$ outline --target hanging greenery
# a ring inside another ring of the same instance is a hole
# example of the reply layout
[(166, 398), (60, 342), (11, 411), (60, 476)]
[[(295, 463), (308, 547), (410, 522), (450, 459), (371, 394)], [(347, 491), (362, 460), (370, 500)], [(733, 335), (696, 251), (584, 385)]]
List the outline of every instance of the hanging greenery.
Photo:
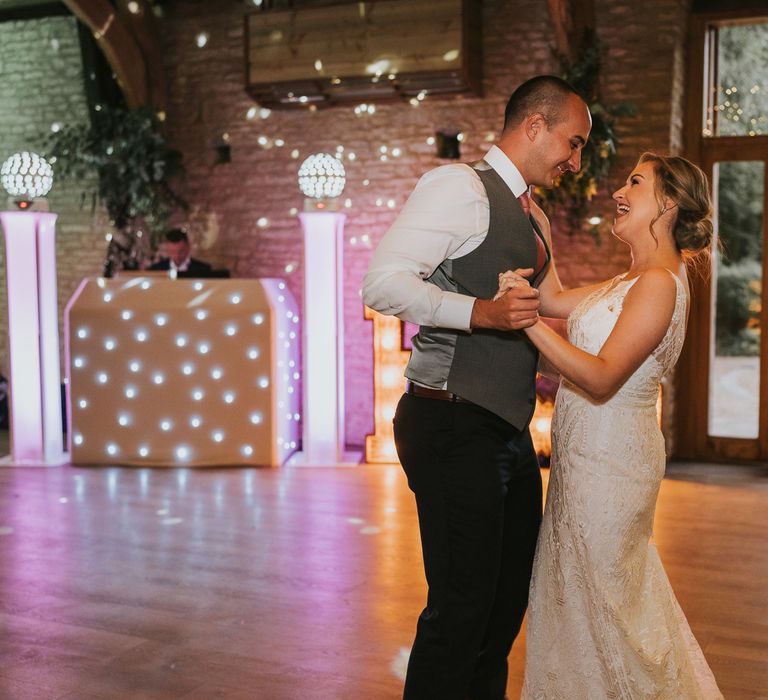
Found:
[(186, 209), (188, 204), (174, 191), (171, 182), (183, 174), (182, 153), (168, 147), (155, 109), (147, 106), (132, 110), (103, 106), (92, 115), (91, 124), (72, 124), (46, 137), (46, 155), (55, 159), (57, 175), (88, 181), (95, 173), (98, 179), (95, 195), (105, 207), (114, 230), (110, 238), (104, 274), (108, 276), (117, 269), (138, 269), (154, 247), (157, 238), (165, 228), (171, 214), (179, 208)]
[[(582, 151), (581, 169), (576, 173), (564, 173), (556, 187), (549, 189), (537, 189), (537, 198), (545, 204), (565, 208), (573, 229), (580, 229), (589, 213), (588, 207), (594, 196), (603, 188), (607, 186), (608, 176), (615, 158), (619, 141), (615, 131), (617, 117), (636, 114), (635, 104), (625, 102), (610, 106), (603, 104), (599, 95), (599, 84), (602, 50), (593, 30), (586, 30), (576, 59), (572, 62), (556, 51), (553, 51), (560, 64), (562, 77), (579, 93), (589, 106), (592, 117), (592, 128), (589, 139)], [(590, 232), (599, 243), (599, 225), (590, 221)]]

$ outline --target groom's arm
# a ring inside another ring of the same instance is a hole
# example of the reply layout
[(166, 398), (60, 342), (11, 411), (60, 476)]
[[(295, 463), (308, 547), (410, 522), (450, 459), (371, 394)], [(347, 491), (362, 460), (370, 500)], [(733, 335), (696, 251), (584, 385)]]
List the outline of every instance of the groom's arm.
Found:
[(498, 301), (481, 300), (468, 295), (443, 290), (426, 281), (444, 260), (459, 257), (477, 247), (487, 234), (489, 214), (487, 197), (478, 176), (469, 166), (451, 165), (434, 170), (422, 177), (397, 218), (375, 250), (363, 286), (363, 299), (365, 304), (377, 311), (421, 325), (468, 331), (473, 328), (521, 329), (535, 323), (538, 317), (538, 290), (519, 290)]
[(396, 219), (374, 251), (363, 285), (363, 300), (366, 305), (383, 314), (394, 315), (406, 321), (427, 326), (469, 330), (474, 298), (444, 290), (425, 281), (441, 263), (478, 235), (476, 221), (482, 218), (482, 198), (473, 186), (472, 173), (467, 166), (453, 165), (432, 170), (422, 177)]

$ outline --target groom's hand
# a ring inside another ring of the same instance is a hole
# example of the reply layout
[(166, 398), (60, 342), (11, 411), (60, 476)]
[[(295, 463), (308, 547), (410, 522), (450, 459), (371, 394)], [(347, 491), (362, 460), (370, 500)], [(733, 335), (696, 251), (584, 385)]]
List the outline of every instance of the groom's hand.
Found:
[(499, 298), (495, 300), (476, 299), (474, 303), (470, 323), (471, 328), (488, 328), (500, 330), (520, 330), (533, 325), (538, 321), (539, 297), (539, 291), (527, 285), (518, 285), (508, 290)]

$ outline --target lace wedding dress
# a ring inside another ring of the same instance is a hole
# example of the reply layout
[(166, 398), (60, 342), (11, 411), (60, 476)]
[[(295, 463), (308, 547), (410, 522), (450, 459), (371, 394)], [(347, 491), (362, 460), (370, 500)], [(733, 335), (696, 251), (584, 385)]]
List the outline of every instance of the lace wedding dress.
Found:
[[(682, 282), (675, 276), (677, 291), (674, 313), (662, 342), (614, 396), (602, 404), (594, 401), (564, 379), (558, 391), (552, 432), (553, 456), (546, 507), (536, 552), (527, 625), (527, 651), (523, 700), (709, 700), (723, 697), (673, 593), (654, 545), (650, 543), (656, 500), (665, 468), (665, 451), (656, 411), (660, 379), (674, 366), (683, 345), (686, 320), (686, 294)], [(621, 311), (624, 297), (637, 279), (625, 280), (621, 275), (583, 300), (568, 318), (569, 341), (595, 355), (610, 334)]]

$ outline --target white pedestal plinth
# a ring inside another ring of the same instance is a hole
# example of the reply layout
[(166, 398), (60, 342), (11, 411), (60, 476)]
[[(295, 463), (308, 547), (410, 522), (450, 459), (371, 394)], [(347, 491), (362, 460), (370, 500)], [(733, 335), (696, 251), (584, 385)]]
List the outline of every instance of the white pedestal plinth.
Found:
[(68, 462), (63, 448), (56, 278), (55, 224), (57, 215), (53, 213), (25, 211), (0, 212), (0, 221), (5, 233), (6, 257), (6, 274), (8, 293), (8, 329), (10, 364), (10, 395), (9, 408), (11, 435), (11, 457), (2, 464), (12, 466), (30, 465), (35, 466), (58, 465)]
[(351, 462), (345, 455), (344, 370), (343, 249), (343, 232), (346, 215), (334, 212), (306, 212), (299, 215), (304, 235), (304, 266), (303, 365), (303, 423), (302, 452), (292, 457), (287, 464), (307, 466), (337, 465)]

